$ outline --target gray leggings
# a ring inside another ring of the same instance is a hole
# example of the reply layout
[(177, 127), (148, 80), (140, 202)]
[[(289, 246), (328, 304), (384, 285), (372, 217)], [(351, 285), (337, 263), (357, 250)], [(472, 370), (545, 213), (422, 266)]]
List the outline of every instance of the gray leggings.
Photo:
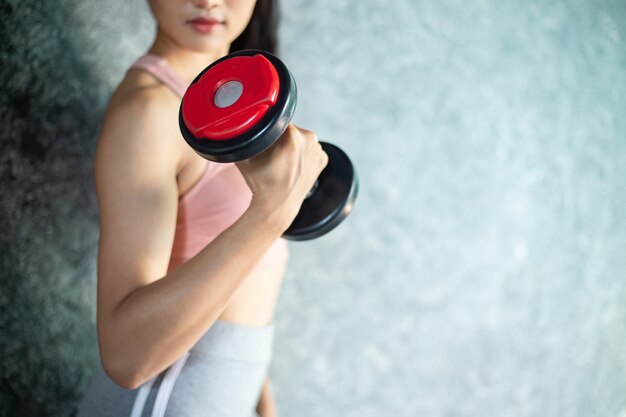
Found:
[(274, 324), (264, 327), (243, 325), (217, 320), (191, 349), (167, 369), (135, 390), (124, 389), (112, 381), (99, 366), (88, 387), (75, 417), (245, 417), (256, 416), (255, 408), (267, 373), (272, 352)]

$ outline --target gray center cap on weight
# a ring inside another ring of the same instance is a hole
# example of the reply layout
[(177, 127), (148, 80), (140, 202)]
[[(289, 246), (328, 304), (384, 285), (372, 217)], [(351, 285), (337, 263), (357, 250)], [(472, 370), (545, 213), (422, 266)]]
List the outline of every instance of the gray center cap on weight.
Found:
[(217, 107), (221, 108), (225, 108), (230, 106), (236, 102), (241, 96), (243, 91), (243, 86), (241, 82), (235, 81), (229, 81), (219, 87), (215, 94), (214, 99), (214, 103)]

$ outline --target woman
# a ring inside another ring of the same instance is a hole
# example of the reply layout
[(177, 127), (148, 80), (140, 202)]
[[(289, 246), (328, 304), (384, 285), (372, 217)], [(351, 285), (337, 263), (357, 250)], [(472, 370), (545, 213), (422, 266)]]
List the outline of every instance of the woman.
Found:
[(256, 157), (234, 164), (216, 164), (199, 157), (182, 139), (176, 118), (184, 89), (202, 69), (231, 50), (244, 47), (274, 50), (276, 8), (272, 0), (149, 0), (149, 4), (157, 23), (157, 35), (147, 54), (133, 65), (111, 98), (96, 147), (94, 169), (101, 228), (98, 261), (97, 329), (102, 368), (95, 373), (79, 409), (78, 416), (251, 416), (255, 410), (263, 417), (275, 415), (275, 406), (267, 374), (274, 332), (273, 313), (287, 258), (286, 242), (279, 237), (294, 219), (306, 195), (328, 161), (313, 132), (290, 125), (274, 146)]

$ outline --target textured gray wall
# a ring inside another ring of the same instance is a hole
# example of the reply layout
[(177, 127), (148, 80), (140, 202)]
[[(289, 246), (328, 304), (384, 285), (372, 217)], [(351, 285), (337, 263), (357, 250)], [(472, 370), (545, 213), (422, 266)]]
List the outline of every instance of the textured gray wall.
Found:
[[(293, 244), (290, 269), (279, 300), (275, 349), (271, 372), (281, 416), (626, 416), (626, 15), (626, 1), (433, 1), (283, 0), (282, 55), (298, 82), (300, 99), (295, 121), (344, 148), (358, 167), (362, 188), (354, 214), (334, 232), (314, 242)], [(4, 2), (2, 35), (2, 129), (2, 292), (0, 296), (1, 412), (23, 415), (69, 415), (97, 359), (94, 325), (96, 215), (89, 177), (91, 151), (106, 98), (128, 64), (147, 46), (153, 29), (143, 2), (64, 1), (53, 6), (43, 2)]]
[(142, 3), (61, 1), (55, 2), (14, 0), (0, 2), (0, 81), (0, 219), (2, 226), (0, 237), (0, 416), (71, 416), (98, 359), (95, 329), (95, 262), (98, 231), (96, 202), (91, 177), (91, 160), (97, 132), (108, 97), (129, 63), (144, 48), (152, 33), (150, 18)]
[(314, 243), (295, 247), (291, 271), (280, 298), (276, 354), (272, 369), (282, 415), (335, 416), (626, 416), (626, 1), (429, 1), (399, 0), (390, 2), (289, 0), (285, 2), (284, 55), (299, 85), (298, 121), (345, 148), (359, 167), (363, 189), (353, 217), (333, 234)]

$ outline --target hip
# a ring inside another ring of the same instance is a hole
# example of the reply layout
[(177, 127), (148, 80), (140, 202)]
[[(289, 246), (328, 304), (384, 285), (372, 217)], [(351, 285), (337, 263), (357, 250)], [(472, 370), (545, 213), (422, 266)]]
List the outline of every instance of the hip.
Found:
[(273, 342), (274, 324), (262, 327), (243, 325), (217, 320), (194, 346), (166, 370), (146, 382), (136, 389), (130, 390), (120, 387), (107, 376), (100, 365), (96, 371), (79, 406), (77, 417), (127, 416), (132, 417), (171, 417), (175, 416), (198, 417), (210, 416), (219, 417), (250, 417), (255, 415), (254, 411), (268, 370)]

